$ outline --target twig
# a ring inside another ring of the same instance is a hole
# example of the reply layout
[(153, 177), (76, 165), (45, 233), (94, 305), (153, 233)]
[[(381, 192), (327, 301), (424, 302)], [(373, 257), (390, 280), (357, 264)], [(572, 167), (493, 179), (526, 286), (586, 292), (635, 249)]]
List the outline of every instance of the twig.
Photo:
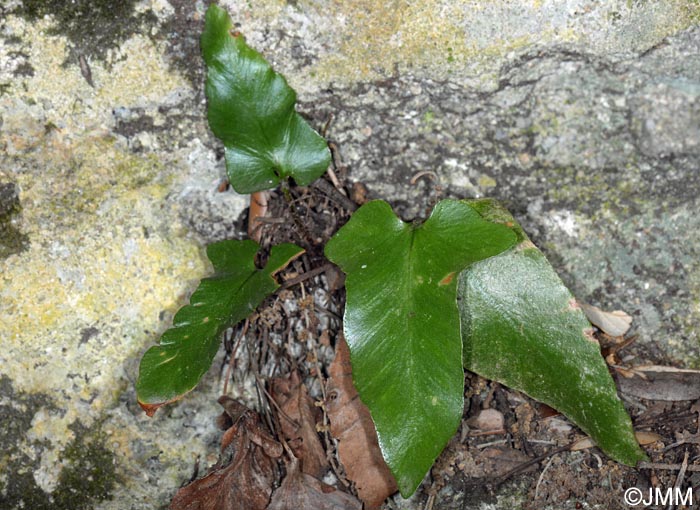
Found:
[(337, 313), (333, 311), (328, 308), (324, 308), (314, 304), (314, 311), (317, 312), (321, 312), (325, 314), (329, 315), (333, 318), (338, 322), (342, 322), (342, 317)]
[(492, 435), (498, 435), (507, 434), (507, 431), (504, 429), (499, 429), (495, 430), (491, 430), (474, 432), (469, 432), (467, 435), (470, 437), (480, 437)]
[[(320, 384), (322, 398), (322, 402), (327, 402), (326, 383), (323, 377), (321, 364), (319, 360), (318, 351), (316, 347), (316, 342), (312, 342), (312, 350), (315, 362), (316, 374)], [(327, 444), (330, 444), (330, 434), (329, 430), (330, 424), (325, 406), (320, 405), (323, 421), (323, 432)], [(304, 309), (303, 311), (306, 329), (310, 331), (310, 324), (308, 310)], [(305, 298), (306, 293), (303, 281), (300, 285), (303, 298)], [(329, 461), (329, 463), (335, 472), (335, 469)]]
[(419, 171), (421, 172), (416, 173), (409, 181), (411, 185), (415, 185), (419, 179), (423, 177), (427, 177), (434, 181), (439, 181), (439, 178), (435, 172), (431, 171)]
[(320, 133), (323, 138), (326, 138), (328, 132), (331, 124), (336, 116), (332, 113), (330, 113), (326, 122), (322, 128)]
[(82, 53), (79, 57), (79, 65), (82, 75), (88, 84), (93, 88), (95, 88), (89, 63), (86, 57)]
[(693, 434), (667, 446), (663, 449), (663, 453), (679, 446), (689, 444), (700, 444), (700, 438), (697, 434)]
[(348, 194), (345, 191), (342, 187), (333, 169), (329, 167), (327, 170), (327, 173), (331, 181), (338, 192), (345, 196)]
[(646, 427), (655, 424), (659, 424), (683, 420), (691, 417), (697, 413), (688, 413), (684, 411), (671, 411), (661, 415), (655, 415), (638, 420), (634, 422), (635, 429)]
[[(319, 380), (322, 397), (324, 403), (327, 399), (325, 388), (325, 382), (323, 377), (322, 368), (318, 355), (318, 351), (316, 347), (316, 342), (312, 342), (312, 350), (314, 357), (317, 376)], [(310, 330), (311, 328), (308, 311), (306, 308), (303, 311), (305, 322), (306, 329)], [(327, 424), (327, 417), (324, 409), (323, 413), (324, 421), (324, 426), (328, 425)], [(301, 283), (302, 296), (306, 297), (305, 296), (305, 287), (303, 283)]]
[(340, 184), (335, 174), (334, 170), (339, 170), (347, 168), (341, 163), (340, 159), (339, 150), (337, 146), (334, 142), (328, 142), (328, 147), (331, 153), (332, 159), (332, 168), (329, 168), (328, 172), (331, 179), (334, 185), (338, 187), (339, 191), (341, 189)]
[(284, 437), (280, 436), (280, 441), (284, 449), (287, 453), (289, 456), (291, 460), (291, 462), (297, 462), (298, 460), (289, 446)]
[(541, 473), (538, 479), (535, 490), (535, 495), (534, 497), (535, 501), (538, 499), (540, 486), (545, 474), (551, 465), (556, 455), (552, 455), (549, 459), (547, 463)]
[[(266, 390), (264, 382), (260, 376), (261, 375), (255, 374), (256, 383), (256, 387), (263, 392), (268, 404), (275, 408), (280, 414), (283, 417), (291, 423), (297, 430), (301, 427), (300, 423), (295, 420), (282, 410), (270, 393)], [(272, 423), (267, 423), (271, 431), (275, 432), (275, 428), (273, 426), (272, 420), (269, 421)], [(280, 429), (277, 434), (278, 438), (282, 438), (282, 432)], [(275, 418), (272, 412), (269, 412), (273, 419)], [(277, 421), (281, 427), (281, 423), (278, 418)]]
[[(679, 471), (683, 468), (683, 464), (678, 464), (658, 463), (642, 461), (637, 465), (638, 469), (646, 469), (669, 470), (673, 471), (677, 470)], [(700, 465), (689, 465), (686, 467), (686, 471), (693, 472), (700, 472)]]
[(223, 390), (222, 394), (227, 395), (228, 380), (229, 381), (235, 360), (235, 355), (242, 338), (244, 338), (247, 332), (249, 325), (249, 321), (250, 320), (246, 319), (243, 327), (232, 349), (229, 360), (225, 377)]
[(541, 444), (551, 446), (556, 445), (555, 441), (548, 440), (528, 439), (529, 444), (530, 443), (537, 444)]
[[(268, 400), (279, 413), (284, 418), (289, 422), (297, 429), (301, 428), (301, 424), (288, 415), (285, 411), (283, 411), (279, 405), (269, 392), (263, 387), (263, 390), (268, 399)], [(280, 432), (280, 438), (281, 436), (281, 430)]]
[(500, 439), (502, 440), (490, 441), (492, 442), (483, 443), (476, 445), (476, 448), (480, 449), (485, 448), (496, 445), (500, 445), (508, 443), (509, 439)]
[(632, 335), (626, 338), (623, 338), (621, 342), (615, 344), (615, 337), (611, 337), (610, 335), (605, 334), (605, 336), (613, 340), (613, 344), (609, 348), (607, 355), (613, 354), (617, 354), (617, 352), (627, 347), (636, 341), (639, 335)]
[(306, 280), (314, 277), (328, 270), (333, 264), (327, 263), (315, 268), (310, 270), (294, 278), (287, 280), (281, 285), (281, 289), (287, 289), (302, 282)]
[(494, 485), (497, 487), (499, 486), (513, 476), (522, 472), (531, 466), (551, 456), (568, 451), (574, 443), (552, 450), (542, 455), (525, 462), (517, 466), (499, 477)]
[[(683, 460), (681, 464), (681, 468), (677, 476), (676, 481), (674, 485), (674, 493), (677, 494), (680, 488), (684, 478), (686, 471), (688, 467), (688, 458), (689, 454), (687, 449), (686, 449)], [(669, 503), (668, 510), (671, 510), (671, 505)]]
[(195, 461), (193, 469), (193, 472), (190, 479), (188, 483), (192, 483), (193, 482), (198, 478), (200, 466), (200, 455), (197, 455)]
[(340, 204), (343, 208), (352, 212), (358, 208), (358, 205), (346, 196), (334, 186), (324, 179), (317, 179), (311, 186), (322, 192), (332, 200)]
[(306, 242), (310, 246), (314, 246), (315, 241), (297, 213), (296, 209), (289, 185), (286, 181), (282, 181), (281, 187), (284, 199), (288, 206), (291, 215), (301, 240)]

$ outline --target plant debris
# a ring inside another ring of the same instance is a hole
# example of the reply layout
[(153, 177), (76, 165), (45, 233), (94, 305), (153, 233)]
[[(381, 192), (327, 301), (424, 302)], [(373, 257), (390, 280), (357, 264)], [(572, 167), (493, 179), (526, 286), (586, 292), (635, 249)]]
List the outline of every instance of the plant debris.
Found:
[[(258, 222), (262, 249), (284, 242), (296, 242), (307, 250), (279, 276), (283, 290), (267, 299), (250, 318), (247, 327), (234, 329), (225, 339), (231, 370), (230, 392), (248, 397), (247, 404), (260, 410), (253, 420), (240, 418), (240, 409), (227, 398), (223, 426), (228, 430), (222, 443), (222, 458), (207, 476), (180, 489), (173, 502), (172, 510), (309, 508), (350, 509), (351, 495), (363, 500), (366, 509), (395, 510), (403, 506), (390, 497), (397, 489), (379, 451), (371, 418), (354, 390), (347, 348), (342, 339), (341, 315), (344, 303), (342, 276), (322, 256), (321, 246), (347, 219), (349, 214), (330, 186), (290, 187), (286, 192), (270, 191), (267, 213)], [(478, 508), (481, 503), (493, 501), (495, 487), (516, 478), (526, 492), (524, 508), (560, 508), (573, 502), (604, 508), (622, 508), (622, 491), (617, 487), (673, 487), (683, 466), (685, 450), (690, 452), (681, 488), (700, 484), (698, 411), (692, 410), (698, 385), (696, 371), (628, 364), (640, 350), (631, 337), (613, 337), (601, 330), (597, 335), (601, 345), (613, 343), (612, 352), (623, 399), (632, 417), (637, 438), (651, 458), (634, 469), (610, 461), (594, 446), (570, 452), (572, 444), (587, 445), (580, 431), (563, 416), (504, 386), (467, 373), (465, 410), (460, 430), (433, 466), (431, 473), (414, 498), (418, 508)], [(329, 462), (324, 480), (335, 485), (334, 489), (305, 473), (321, 456)], [(256, 486), (251, 477), (259, 468), (257, 461), (273, 470), (261, 470), (265, 488)], [(342, 189), (355, 200), (351, 185), (346, 185), (344, 170), (336, 171)], [(283, 456), (280, 441), (287, 441), (299, 461)], [(235, 451), (245, 443), (250, 451), (236, 458)], [(258, 503), (243, 499), (259, 491)], [(260, 444), (267, 444), (273, 455), (267, 455)], [(263, 422), (275, 428), (270, 433)]]
[(610, 312), (606, 312), (595, 306), (584, 303), (579, 303), (584, 313), (590, 322), (604, 332), (612, 337), (620, 337), (625, 335), (631, 327), (632, 317), (623, 311), (617, 310)]
[(321, 410), (316, 407), (300, 377), (298, 371), (292, 371), (289, 377), (272, 379), (271, 395), (279, 407), (280, 413), (281, 434), (289, 444), (295, 456), (301, 464), (303, 473), (320, 479), (330, 467), (317, 432), (317, 425), (321, 420)]
[(336, 346), (336, 356), (329, 369), (328, 396), (326, 407), (331, 423), (331, 434), (339, 441), (338, 452), (339, 458), (346, 471), (348, 478), (354, 482), (360, 497), (365, 503), (367, 510), (378, 508), (387, 497), (397, 491), (396, 482), (382, 456), (378, 442), (375, 428), (368, 409), (361, 401), (353, 384), (349, 350), (345, 341), (341, 336)]
[(300, 470), (298, 461), (294, 458), (288, 466), (287, 474), (281, 486), (274, 493), (268, 510), (312, 509), (317, 510), (362, 510), (362, 503), (354, 497), (322, 482), (312, 476), (304, 473)]
[(224, 434), (222, 440), (220, 460), (211, 472), (204, 477), (178, 490), (170, 505), (170, 510), (264, 510), (268, 506), (273, 487), (277, 479), (275, 459), (282, 455), (282, 446), (271, 437), (261, 424), (257, 414), (229, 397), (222, 396), (219, 400), (225, 410), (226, 418), (231, 424)]
[(670, 367), (650, 365), (636, 367), (628, 372), (631, 377), (621, 377), (619, 383), (621, 390), (625, 393), (640, 398), (651, 400), (674, 401), (695, 400), (700, 399), (700, 371)]

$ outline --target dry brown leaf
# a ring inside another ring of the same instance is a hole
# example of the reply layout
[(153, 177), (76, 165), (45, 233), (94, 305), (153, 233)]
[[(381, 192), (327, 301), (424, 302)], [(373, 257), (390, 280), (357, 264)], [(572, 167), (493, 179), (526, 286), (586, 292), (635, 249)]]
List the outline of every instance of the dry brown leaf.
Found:
[(268, 204), (269, 192), (265, 190), (251, 193), (248, 218), (248, 234), (251, 239), (259, 243), (260, 243), (262, 234), (262, 228), (264, 224), (262, 219), (267, 215), (268, 209)]
[(288, 472), (281, 485), (273, 494), (268, 510), (361, 510), (362, 506), (361, 502), (352, 496), (324, 483), (309, 475), (301, 472), (298, 460), (294, 458), (288, 467)]
[(544, 419), (560, 415), (559, 411), (547, 405), (542, 403), (537, 403), (537, 410), (540, 418)]
[[(651, 444), (661, 439), (661, 436), (653, 432), (641, 431), (635, 432), (635, 437), (640, 445), (646, 445)], [(578, 451), (587, 449), (597, 446), (590, 437), (585, 437), (580, 439), (573, 444), (570, 449), (572, 451)]]
[(646, 366), (635, 367), (632, 372), (638, 377), (631, 377), (619, 378), (620, 391), (626, 394), (649, 400), (674, 401), (696, 400), (700, 398), (700, 371), (661, 366), (650, 365)]
[(329, 289), (331, 293), (336, 291), (344, 287), (345, 281), (345, 274), (341, 271), (335, 266), (331, 265), (326, 269), (325, 274)]
[(320, 418), (320, 409), (316, 407), (300, 377), (297, 371), (293, 371), (288, 378), (277, 378), (272, 381), (271, 390), (273, 398), (282, 411), (279, 417), (282, 434), (288, 442), (295, 456), (300, 460), (303, 472), (318, 478), (322, 477), (329, 467), (325, 452), (317, 433), (316, 424)]
[(329, 368), (329, 378), (327, 392), (329, 399), (325, 405), (330, 421), (330, 433), (339, 441), (338, 456), (345, 469), (348, 478), (354, 482), (360, 497), (364, 502), (367, 510), (378, 508), (387, 497), (397, 491), (396, 482), (384, 460), (379, 447), (375, 428), (369, 410), (361, 401), (353, 384), (349, 350), (344, 339), (340, 336), (337, 343), (335, 359)]
[(635, 433), (635, 437), (641, 446), (652, 444), (658, 441), (663, 437), (658, 434), (653, 432), (645, 431), (639, 431)]
[(228, 397), (222, 397), (218, 400), (224, 408), (232, 425), (225, 433), (222, 439), (222, 452), (221, 459), (210, 473), (203, 477), (178, 490), (170, 505), (170, 510), (263, 510), (267, 508), (276, 478), (273, 458), (280, 457), (283, 448), (263, 429), (257, 414)]
[(632, 321), (632, 317), (623, 311), (617, 310), (610, 312), (606, 312), (595, 306), (584, 303), (579, 303), (583, 311), (591, 323), (607, 334), (613, 337), (620, 337), (625, 335), (631, 326)]
[(360, 206), (368, 201), (368, 196), (369, 192), (367, 188), (362, 182), (356, 182), (352, 184), (351, 194), (350, 199)]
[(588, 449), (596, 446), (592, 439), (588, 437), (583, 437), (585, 438), (580, 439), (573, 444), (570, 449), (572, 451), (578, 451)]

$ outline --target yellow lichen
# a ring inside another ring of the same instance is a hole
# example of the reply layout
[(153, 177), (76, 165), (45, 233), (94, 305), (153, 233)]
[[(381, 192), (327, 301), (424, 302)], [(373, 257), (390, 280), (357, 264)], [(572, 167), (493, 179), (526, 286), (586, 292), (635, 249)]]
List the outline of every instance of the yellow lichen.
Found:
[[(355, 1), (335, 0), (324, 2), (317, 0), (298, 0), (293, 7), (280, 0), (261, 0), (254, 5), (237, 4), (232, 13), (244, 24), (254, 19), (266, 26), (279, 26), (280, 20), (288, 17), (290, 11), (302, 11), (314, 20), (322, 33), (311, 33), (306, 36), (320, 38), (329, 52), (317, 55), (318, 59), (308, 73), (315, 81), (347, 83), (377, 79), (418, 69), (440, 78), (467, 70), (469, 75), (479, 75), (481, 81), (491, 81), (503, 58), (508, 54), (534, 44), (576, 42), (592, 47), (617, 49), (621, 51), (645, 44), (651, 45), (687, 26), (699, 17), (698, 3), (691, 0), (668, 0), (655, 4), (637, 4), (620, 12), (621, 20), (608, 19), (610, 8), (603, 6), (584, 6), (579, 10), (564, 12), (556, 1), (513, 2), (506, 0), (475, 1), (471, 0), (411, 2), (407, 0), (359, 0)], [(606, 30), (590, 30), (590, 19), (602, 19), (610, 25)], [(293, 87), (304, 87), (309, 78), (289, 74)], [(645, 22), (637, 24), (636, 16)]]
[(479, 177), (478, 181), (478, 185), (482, 188), (492, 188), (496, 186), (497, 185), (497, 181), (491, 177), (487, 175), (483, 175)]
[(418, 3), (399, 0), (388, 2), (369, 0), (350, 2), (334, 0), (326, 11), (329, 15), (328, 23), (333, 25), (338, 34), (336, 38), (337, 51), (320, 61), (314, 70), (321, 80), (359, 81), (392, 74), (395, 66), (404, 67), (413, 65), (422, 66), (432, 63), (434, 67), (445, 69), (473, 54), (473, 50), (460, 27), (455, 24), (457, 5), (445, 6), (438, 0), (430, 0)]
[[(123, 385), (123, 362), (143, 350), (164, 327), (158, 316), (165, 309), (176, 309), (208, 267), (198, 244), (186, 236), (176, 204), (166, 203), (166, 196), (177, 181), (178, 169), (150, 155), (132, 154), (125, 143), (108, 134), (114, 108), (162, 102), (163, 97), (175, 93), (187, 82), (168, 68), (157, 45), (139, 35), (122, 44), (120, 58), (109, 71), (100, 63), (91, 63), (95, 89), (88, 85), (76, 65), (64, 66), (68, 44), (62, 36), (48, 35), (51, 19), (30, 23), (11, 15), (7, 20), (10, 29), (31, 41), (28, 51), (34, 75), (17, 78), (12, 87), (0, 100), (0, 114), (6, 122), (0, 134), (0, 145), (11, 149), (24, 171), (0, 167), (0, 177), (18, 185), (22, 210), (20, 228), (29, 238), (29, 250), (0, 261), (0, 335), (7, 358), (15, 360), (2, 368), (20, 391), (58, 395), (68, 389), (67, 414), (54, 424), (63, 429), (80, 415), (81, 402), (89, 402), (89, 415), (112, 405)], [(95, 327), (99, 339), (83, 340), (81, 331)]]
[(31, 42), (28, 51), (29, 62), (33, 70), (33, 75), (14, 82), (11, 92), (14, 97), (23, 99), (31, 103), (42, 102), (46, 123), (52, 123), (62, 130), (88, 133), (92, 131), (105, 132), (111, 120), (112, 110), (116, 107), (132, 107), (154, 102), (161, 103), (164, 97), (185, 90), (188, 85), (184, 78), (170, 69), (163, 56), (163, 43), (159, 44), (141, 35), (134, 36), (122, 44), (118, 53), (112, 55), (113, 64), (109, 70), (103, 62), (89, 62), (95, 87), (91, 87), (82, 75), (78, 64), (63, 66), (68, 56), (68, 40), (61, 35), (47, 35), (53, 25), (50, 18), (31, 23), (17, 16), (7, 16), (7, 29)]

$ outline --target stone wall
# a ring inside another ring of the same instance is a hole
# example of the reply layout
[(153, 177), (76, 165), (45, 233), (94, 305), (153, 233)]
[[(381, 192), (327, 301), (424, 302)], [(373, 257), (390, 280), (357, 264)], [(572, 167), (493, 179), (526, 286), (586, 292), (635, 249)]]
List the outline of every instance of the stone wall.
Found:
[[(605, 308), (622, 308), (633, 316), (638, 337), (634, 361), (700, 366), (700, 246), (697, 239), (700, 178), (700, 7), (696, 1), (445, 1), (225, 1), (240, 30), (300, 92), (300, 109), (318, 129), (333, 115), (328, 137), (337, 143), (350, 180), (365, 182), (372, 197), (387, 198), (406, 219), (423, 215), (436, 196), (467, 197), (494, 196), (505, 202), (579, 298)], [(221, 145), (208, 133), (197, 39), (206, 7), (203, 2), (154, 0), (119, 2), (4, 0), (0, 4), (0, 412), (0, 508), (148, 509), (165, 507), (177, 487), (190, 477), (196, 456), (209, 465), (215, 450), (219, 360), (196, 392), (148, 420), (137, 406), (133, 386), (141, 353), (155, 341), (208, 268), (202, 249), (211, 240), (240, 236), (236, 222), (248, 199), (216, 188), (224, 175)]]

